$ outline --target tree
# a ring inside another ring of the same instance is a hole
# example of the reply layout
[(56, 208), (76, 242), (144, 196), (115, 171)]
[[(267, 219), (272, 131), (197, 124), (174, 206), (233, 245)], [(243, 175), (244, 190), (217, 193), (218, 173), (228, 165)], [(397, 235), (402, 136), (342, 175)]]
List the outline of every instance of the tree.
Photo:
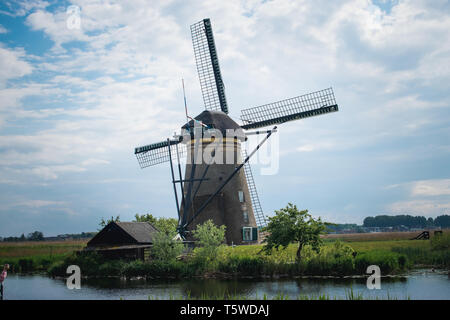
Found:
[(148, 222), (152, 224), (157, 230), (165, 233), (169, 235), (173, 238), (176, 235), (177, 231), (178, 222), (177, 219), (171, 218), (165, 218), (163, 217), (157, 218), (150, 214), (141, 215), (137, 214), (135, 216), (135, 220), (133, 221), (140, 222)]
[(197, 252), (200, 257), (204, 258), (206, 263), (214, 261), (216, 259), (219, 247), (224, 241), (225, 237), (225, 233), (226, 227), (223, 225), (219, 227), (214, 224), (212, 220), (208, 220), (202, 224), (197, 225), (197, 226), (193, 233), (194, 238), (198, 240), (198, 244), (200, 248), (198, 248)]
[(118, 215), (115, 219), (112, 215), (111, 218), (106, 220), (102, 217), (100, 222), (99, 224), (100, 228), (99, 231), (105, 227), (107, 225), (112, 222), (120, 222), (120, 216)]
[(297, 261), (300, 262), (302, 248), (306, 245), (311, 245), (313, 250), (319, 252), (322, 241), (320, 238), (320, 234), (324, 233), (326, 227), (319, 217), (316, 221), (308, 212), (308, 210), (299, 211), (295, 204), (288, 203), (287, 207), (275, 211), (275, 216), (269, 218), (269, 224), (263, 229), (269, 234), (264, 241), (266, 243), (263, 248), (263, 250), (266, 254), (270, 254), (273, 248), (278, 250), (280, 246), (285, 250), (289, 244), (294, 242), (298, 243), (298, 247), (296, 255)]
[(423, 228), (427, 226), (432, 226), (433, 221), (429, 219), (428, 220), (423, 216), (399, 215), (392, 216), (384, 215), (379, 215), (374, 217), (366, 217), (363, 222), (363, 227), (394, 227), (405, 226), (409, 228)]
[(366, 227), (374, 227), (375, 225), (375, 218), (373, 217), (366, 217), (363, 222), (363, 226)]
[(435, 225), (440, 227), (443, 228), (449, 228), (450, 226), (450, 215), (442, 215), (435, 218), (434, 223)]
[(143, 215), (136, 214), (135, 216), (135, 220), (133, 221), (140, 222), (148, 222), (152, 224), (153, 226), (156, 222), (157, 220), (158, 219), (151, 214), (141, 214)]
[(183, 242), (173, 239), (172, 235), (161, 231), (160, 231), (155, 234), (153, 239), (152, 254), (155, 260), (166, 262), (174, 261), (183, 251), (184, 247)]
[(43, 233), (39, 231), (34, 231), (36, 232), (29, 233), (27, 237), (28, 240), (31, 241), (40, 241), (44, 239)]
[(176, 236), (177, 232), (178, 222), (178, 220), (173, 218), (166, 218), (160, 217), (154, 225), (158, 231), (162, 232), (172, 237), (172, 238)]

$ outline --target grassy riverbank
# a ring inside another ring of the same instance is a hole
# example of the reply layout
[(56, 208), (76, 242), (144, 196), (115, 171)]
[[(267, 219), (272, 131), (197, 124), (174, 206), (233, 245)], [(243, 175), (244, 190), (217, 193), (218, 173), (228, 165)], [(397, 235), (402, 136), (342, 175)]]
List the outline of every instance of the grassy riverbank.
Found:
[(96, 255), (75, 256), (74, 252), (82, 249), (87, 241), (37, 242), (0, 243), (0, 264), (9, 263), (12, 267), (10, 272), (24, 272), (47, 271), (54, 276), (65, 276), (66, 267), (71, 264), (80, 265), (83, 276), (120, 276), (133, 277), (138, 276), (159, 278), (208, 277), (291, 277), (307, 275), (326, 276), (364, 275), (367, 266), (372, 264), (379, 265), (383, 274), (395, 274), (417, 266), (432, 266), (450, 269), (450, 233), (446, 232), (439, 242), (435, 240), (393, 240), (337, 241), (333, 239), (326, 239), (320, 253), (316, 253), (307, 247), (303, 251), (300, 263), (295, 262), (296, 245), (291, 245), (285, 250), (273, 251), (271, 255), (261, 254), (262, 245), (230, 247), (221, 246), (217, 260), (207, 264), (195, 256), (195, 251), (182, 261), (163, 262), (119, 261), (107, 261)]
[(221, 278), (240, 277), (266, 278), (271, 277), (322, 276), (340, 276), (363, 275), (369, 265), (378, 265), (383, 275), (401, 273), (417, 265), (450, 268), (450, 250), (448, 249), (449, 235), (446, 235), (446, 246), (442, 247), (430, 240), (416, 241), (407, 240), (373, 241), (356, 242), (348, 243), (332, 240), (326, 241), (318, 254), (308, 247), (303, 248), (301, 262), (295, 262), (296, 245), (291, 245), (285, 250), (273, 251), (271, 255), (266, 255), (261, 252), (262, 245), (231, 247), (224, 246), (220, 248), (218, 258), (214, 261), (207, 263), (198, 258), (194, 252), (181, 261), (162, 262), (158, 261), (149, 262), (135, 261), (130, 262), (118, 261), (107, 261), (94, 254), (77, 256), (71, 256), (62, 261), (53, 264), (49, 271), (50, 275), (57, 276), (64, 276), (67, 265), (74, 264), (79, 265), (85, 276), (102, 276), (109, 275), (114, 276), (160, 278), (213, 277)]
[(86, 244), (87, 240), (76, 240), (72, 241), (65, 241), (15, 242), (0, 242), (0, 265), (8, 263), (11, 267), (10, 272), (14, 273), (42, 271), (47, 271), (52, 264), (61, 261), (70, 256), (76, 251), (83, 249)]

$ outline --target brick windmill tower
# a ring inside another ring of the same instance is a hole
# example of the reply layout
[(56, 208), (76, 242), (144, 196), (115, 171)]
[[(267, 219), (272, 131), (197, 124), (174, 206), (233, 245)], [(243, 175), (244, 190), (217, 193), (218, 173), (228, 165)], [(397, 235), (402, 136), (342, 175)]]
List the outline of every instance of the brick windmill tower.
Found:
[[(244, 123), (240, 125), (228, 116), (228, 107), (210, 20), (205, 19), (191, 26), (194, 53), (205, 107), (204, 111), (194, 118), (186, 117), (191, 120), (182, 126), (182, 133), (161, 142), (135, 148), (135, 154), (142, 168), (166, 162), (170, 163), (171, 172), (179, 223), (178, 232), (183, 239), (192, 240), (192, 232), (198, 224), (210, 219), (217, 225), (226, 225), (226, 244), (250, 244), (258, 241), (258, 229), (266, 224), (254, 182), (252, 172), (248, 161), (276, 130), (252, 131), (248, 130), (277, 125), (286, 122), (338, 111), (338, 107), (331, 88), (257, 107), (241, 110), (241, 119)], [(250, 134), (265, 134), (264, 138), (253, 151), (248, 154), (240, 147)], [(183, 176), (179, 158), (187, 156), (186, 165)], [(177, 166), (179, 179), (175, 179), (175, 170)], [(182, 196), (178, 197), (179, 188)]]

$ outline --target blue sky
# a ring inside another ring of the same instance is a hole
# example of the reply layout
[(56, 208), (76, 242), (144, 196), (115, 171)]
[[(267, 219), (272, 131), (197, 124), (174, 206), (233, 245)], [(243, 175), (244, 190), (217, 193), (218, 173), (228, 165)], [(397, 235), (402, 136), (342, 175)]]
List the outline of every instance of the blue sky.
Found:
[[(291, 202), (328, 221), (358, 223), (370, 214), (410, 214), (431, 217), (450, 212), (450, 1), (286, 1), (134, 1), (130, 3), (110, 1), (34, 1), (3, 1), (0, 5), (0, 182), (0, 236), (8, 236), (40, 230), (46, 235), (97, 230), (99, 218), (119, 215), (123, 221), (131, 220), (136, 213), (151, 213), (157, 216), (176, 217), (168, 164), (140, 170), (133, 153), (134, 147), (162, 140), (179, 130), (184, 118), (181, 78), (185, 79), (189, 110), (194, 115), (203, 110), (190, 36), (190, 25), (206, 17), (212, 21), (231, 116), (237, 120), (242, 109), (292, 97), (332, 86), (340, 109), (339, 113), (283, 124), (277, 134), (280, 148), (279, 169), (276, 175), (262, 175), (258, 163), (253, 169), (263, 208), (267, 215)], [(80, 7), (80, 29), (68, 29), (66, 9), (71, 5)]]

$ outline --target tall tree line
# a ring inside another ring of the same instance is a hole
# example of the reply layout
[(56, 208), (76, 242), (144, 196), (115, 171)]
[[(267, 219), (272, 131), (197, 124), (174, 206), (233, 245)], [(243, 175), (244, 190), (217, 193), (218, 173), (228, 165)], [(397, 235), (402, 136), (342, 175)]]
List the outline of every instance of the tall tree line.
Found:
[(364, 219), (363, 226), (366, 227), (395, 227), (404, 226), (410, 228), (418, 228), (433, 227), (450, 228), (450, 215), (443, 215), (439, 216), (434, 219), (430, 217), (428, 219), (423, 216), (399, 215), (394, 216), (384, 215), (379, 215), (374, 217), (367, 217)]

